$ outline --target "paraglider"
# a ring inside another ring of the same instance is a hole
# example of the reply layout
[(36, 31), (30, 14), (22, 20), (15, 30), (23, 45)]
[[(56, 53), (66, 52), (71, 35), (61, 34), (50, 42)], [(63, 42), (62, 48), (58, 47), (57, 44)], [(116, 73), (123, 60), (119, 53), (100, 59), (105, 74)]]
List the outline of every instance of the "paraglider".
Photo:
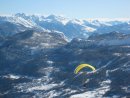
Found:
[[(94, 71), (96, 70), (95, 67), (91, 66), (93, 65), (85, 64), (81, 64), (75, 68), (74, 73), (77, 74), (83, 69), (86, 68), (92, 69), (90, 70)], [(82, 78), (82, 85), (85, 86), (86, 81), (86, 77), (85, 79), (86, 75), (87, 75), (87, 72), (83, 72), (82, 75), (85, 76), (85, 77)], [(79, 76), (78, 74), (76, 77)], [(88, 79), (87, 81), (89, 81)], [(82, 74), (80, 74), (80, 75), (81, 75)]]
[(93, 71), (97, 70), (94, 68), (96, 67), (91, 66), (93, 65), (85, 64), (81, 64), (77, 67), (76, 68), (74, 72), (76, 74), (78, 74), (80, 70), (81, 70), (86, 67), (87, 68), (89, 68)]

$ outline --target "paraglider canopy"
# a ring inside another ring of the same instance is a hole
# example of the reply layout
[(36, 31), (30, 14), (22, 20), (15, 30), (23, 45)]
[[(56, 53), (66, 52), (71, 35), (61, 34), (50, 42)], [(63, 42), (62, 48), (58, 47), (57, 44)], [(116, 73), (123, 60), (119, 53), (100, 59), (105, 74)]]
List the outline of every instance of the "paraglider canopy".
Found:
[(97, 70), (91, 65), (87, 64), (79, 64), (81, 65), (77, 66), (74, 72), (76, 74), (81, 70), (86, 67), (87, 68), (89, 68), (93, 71)]

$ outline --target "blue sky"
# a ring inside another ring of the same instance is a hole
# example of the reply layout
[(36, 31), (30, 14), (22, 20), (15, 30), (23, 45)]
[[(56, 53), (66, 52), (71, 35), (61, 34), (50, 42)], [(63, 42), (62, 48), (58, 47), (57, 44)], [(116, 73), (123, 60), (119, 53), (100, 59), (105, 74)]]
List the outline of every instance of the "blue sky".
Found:
[(67, 17), (74, 18), (129, 18), (130, 16), (130, 0), (0, 0), (0, 14), (6, 14), (23, 13), (32, 14), (36, 14), (51, 15), (49, 14), (63, 15)]

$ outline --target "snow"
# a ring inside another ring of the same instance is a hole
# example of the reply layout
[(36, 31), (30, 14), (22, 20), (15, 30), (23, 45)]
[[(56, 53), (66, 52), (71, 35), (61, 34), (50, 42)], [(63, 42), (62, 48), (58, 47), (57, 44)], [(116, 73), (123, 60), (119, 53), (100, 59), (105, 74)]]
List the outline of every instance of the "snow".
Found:
[[(91, 35), (91, 33), (100, 31), (100, 28), (102, 29), (103, 26), (107, 27), (121, 24), (125, 23), (123, 24), (128, 24), (130, 23), (130, 19), (129, 18), (115, 19), (109, 19), (105, 18), (99, 19), (72, 19), (61, 16), (55, 15), (51, 15), (47, 16), (43, 15), (34, 15), (36, 14), (31, 15), (27, 15), (23, 13), (19, 13), (15, 15), (5, 16), (3, 16), (1, 15), (0, 19), (6, 21), (8, 21), (15, 24), (20, 27), (21, 25), (26, 27), (29, 28), (33, 29), (35, 26), (35, 28), (39, 28), (41, 30), (46, 31), (46, 29), (45, 29), (44, 30), (44, 26), (48, 29), (46, 23), (48, 24), (49, 23), (54, 23), (54, 25), (52, 28), (50, 25), (49, 29), (50, 27), (51, 29), (47, 31), (50, 32), (50, 30), (59, 30), (59, 32), (63, 32), (64, 33), (69, 32), (69, 30), (66, 31), (66, 24), (68, 27), (68, 23), (70, 23), (70, 25), (75, 26), (76, 26), (75, 30), (74, 30), (70, 32), (74, 32), (78, 31), (79, 33), (79, 35), (81, 35), (87, 38), (88, 38), (89, 35)], [(119, 30), (123, 30), (127, 31), (130, 30), (130, 27), (128, 26), (124, 27), (123, 27)], [(107, 32), (111, 32), (111, 29), (108, 29), (108, 31), (105, 29), (104, 28), (105, 33)], [(66, 36), (69, 37), (70, 39), (75, 37), (75, 35), (70, 35), (72, 36)], [(61, 31), (60, 29), (62, 28), (58, 28), (60, 27), (64, 28)], [(58, 27), (57, 28), (57, 25), (60, 26)], [(23, 31), (25, 30), (21, 30), (19, 31)], [(78, 36), (77, 34), (76, 38)], [(102, 32), (98, 32), (100, 33)], [(2, 18), (3, 17), (5, 18)], [(102, 31), (103, 33), (103, 30)], [(43, 23), (44, 25), (43, 24), (42, 26)]]
[[(94, 26), (97, 26), (96, 30), (97, 29), (99, 28), (97, 27), (101, 28), (99, 27), (106, 26), (113, 26), (125, 23), (129, 24), (130, 18), (89, 18), (87, 19), (82, 19), (86, 22), (88, 23), (86, 24), (90, 24)], [(126, 28), (125, 27), (125, 29), (126, 29)]]
[(53, 88), (54, 87), (58, 86), (58, 84), (49, 84), (47, 85), (43, 85), (32, 87), (28, 88), (27, 91), (30, 92), (34, 91), (35, 90), (48, 90)]
[[(31, 55), (33, 55), (37, 54), (40, 50), (41, 49), (37, 46), (35, 47), (30, 47), (31, 53)], [(29, 46), (26, 46), (27, 49)]]
[(91, 27), (85, 26), (84, 30), (89, 32), (93, 32), (97, 30), (96, 29)]
[[(56, 96), (61, 96), (59, 95), (63, 92), (59, 91), (56, 91), (55, 88), (60, 88), (65, 85), (64, 84), (65, 81), (57, 82), (59, 83), (51, 82), (52, 80), (53, 79), (49, 76), (43, 76), (45, 77), (35, 78), (37, 79), (33, 78), (34, 79), (30, 82), (25, 83), (21, 83), (15, 86), (16, 89), (20, 91), (18, 92), (27, 92), (25, 93), (31, 92), (32, 93), (33, 91), (34, 95), (35, 93), (34, 98), (37, 97), (39, 98), (40, 96), (40, 98), (44, 96), (44, 97), (48, 98), (52, 98)], [(48, 71), (47, 69), (46, 71)], [(46, 92), (48, 93), (45, 93)]]
[(121, 56), (121, 53), (113, 53), (113, 55), (117, 56)]
[(20, 24), (25, 26), (26, 27), (32, 28), (32, 27), (36, 25), (36, 24), (30, 21), (24, 19), (20, 17), (18, 17), (12, 16), (14, 17), (9, 17), (5, 18), (8, 19), (6, 20), (15, 24)]
[(80, 94), (76, 94), (69, 97), (71, 98), (102, 98), (105, 93), (109, 90), (109, 86), (105, 86), (107, 87), (102, 87), (97, 89), (93, 91), (88, 91)]
[(64, 17), (60, 15), (61, 16), (55, 15), (48, 15), (50, 16), (46, 16), (42, 21), (47, 22), (51, 22), (55, 23), (58, 22), (62, 24), (62, 25), (66, 25), (69, 21), (69, 19)]
[(101, 84), (101, 87), (98, 88), (94, 90), (87, 91), (83, 93), (77, 94), (70, 96), (70, 98), (102, 98), (105, 93), (110, 90), (110, 86), (109, 85), (111, 82), (111, 80), (105, 80), (107, 81), (103, 81)]
[(55, 30), (53, 30), (53, 32), (59, 35), (61, 35), (59, 36), (68, 42), (68, 38), (63, 34), (65, 33)]
[(67, 24), (69, 20), (65, 19), (60, 21), (63, 23), (61, 24), (66, 25)]
[(112, 22), (116, 21), (129, 22), (130, 20), (130, 18), (88, 18), (83, 20), (92, 21), (97, 20), (103, 22), (105, 22), (114, 21)]
[(20, 77), (20, 76), (12, 74), (8, 74), (8, 75), (3, 76), (3, 78), (11, 79), (12, 80), (19, 79)]
[(69, 22), (73, 23), (74, 24), (83, 25), (83, 20), (74, 19), (69, 21)]
[(49, 60), (48, 59), (47, 63), (52, 65), (54, 62)]
[[(17, 23), (22, 24), (26, 27), (32, 28), (32, 27), (36, 25), (37, 24), (30, 22), (32, 21), (26, 21), (25, 19), (18, 17), (17, 19)], [(15, 20), (14, 21), (15, 23)]]
[(128, 56), (130, 56), (130, 53), (125, 54)]
[(34, 33), (33, 35), (34, 39), (36, 37), (38, 37), (42, 35), (39, 33)]
[(50, 91), (49, 91), (46, 96), (46, 98), (53, 98), (57, 96), (60, 96), (61, 92), (57, 92), (54, 90)]
[(109, 76), (109, 73), (114, 72), (120, 69), (118, 68), (116, 68), (112, 70), (107, 70), (106, 73), (107, 76)]
[(121, 88), (124, 90), (126, 91), (124, 92), (130, 93), (130, 86), (125, 86)]

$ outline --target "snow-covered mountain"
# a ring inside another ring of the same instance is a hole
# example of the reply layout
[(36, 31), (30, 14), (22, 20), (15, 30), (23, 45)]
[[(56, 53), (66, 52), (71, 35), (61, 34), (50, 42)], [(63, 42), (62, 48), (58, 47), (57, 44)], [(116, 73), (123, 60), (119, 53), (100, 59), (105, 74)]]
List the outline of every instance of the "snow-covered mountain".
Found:
[[(67, 98), (129, 98), (130, 96), (130, 61), (130, 43), (129, 24), (129, 20), (90, 20), (70, 19), (59, 16), (52, 15), (48, 16), (36, 15), (17, 14), (12, 16), (1, 16), (0, 19), (0, 97), (3, 98)], [(82, 73), (87, 71), (85, 70), (78, 75), (74, 74), (74, 70), (80, 63), (87, 63), (94, 66), (97, 70), (94, 72), (89, 72), (85, 75)], [(68, 39), (73, 39), (69, 42)]]
[(75, 38), (68, 44), (72, 46), (70, 47), (77, 47), (81, 48), (92, 47), (97, 46), (95, 47), (109, 46), (113, 46), (126, 45), (130, 45), (130, 34), (126, 34), (118, 32), (109, 32), (111, 33), (101, 34), (93, 34), (86, 39), (76, 38)]
[(20, 31), (24, 31), (28, 29), (36, 29), (41, 31), (42, 30), (57, 31), (62, 32), (69, 38), (67, 39), (77, 38), (75, 37), (85, 38), (89, 37), (91, 34), (96, 33), (100, 34), (107, 33), (115, 31), (125, 33), (129, 33), (130, 29), (130, 19), (94, 19), (72, 19), (66, 18), (62, 16), (50, 15), (51, 16), (35, 15), (27, 15), (23, 13), (16, 13), (18, 14), (7, 16), (1, 16), (0, 19), (0, 34), (3, 35), (11, 35)]
[(10, 36), (23, 31), (31, 29), (39, 29), (39, 30), (42, 28), (38, 28), (38, 26), (34, 23), (30, 21), (20, 17), (12, 16), (0, 16), (0, 35), (3, 36)]
[[(86, 97), (90, 98), (99, 97), (99, 98), (106, 97), (116, 97), (114, 98), (123, 97), (129, 97), (130, 88), (129, 84), (130, 84), (129, 72), (130, 68), (129, 64), (130, 54), (130, 40), (125, 43), (117, 44), (110, 44), (107, 42), (114, 40), (118, 40), (122, 42), (122, 40), (126, 40), (130, 38), (130, 34), (124, 34), (117, 32), (113, 32), (105, 34), (98, 35), (92, 35), (87, 39), (76, 38), (69, 42), (66, 39), (63, 33), (57, 32), (40, 32), (29, 30), (15, 34), (10, 37), (6, 37), (3, 43), (0, 47), (0, 59), (1, 57), (0, 64), (0, 97), (15, 98), (19, 97), (20, 98), (36, 97), (40, 98), (44, 96), (46, 98), (86, 98)], [(81, 63), (88, 63), (92, 65), (96, 68), (96, 72), (89, 72), (85, 77), (82, 73), (76, 76), (74, 73), (74, 68)], [(83, 86), (82, 82), (84, 77), (86, 80)], [(105, 44), (99, 44), (105, 40)]]

